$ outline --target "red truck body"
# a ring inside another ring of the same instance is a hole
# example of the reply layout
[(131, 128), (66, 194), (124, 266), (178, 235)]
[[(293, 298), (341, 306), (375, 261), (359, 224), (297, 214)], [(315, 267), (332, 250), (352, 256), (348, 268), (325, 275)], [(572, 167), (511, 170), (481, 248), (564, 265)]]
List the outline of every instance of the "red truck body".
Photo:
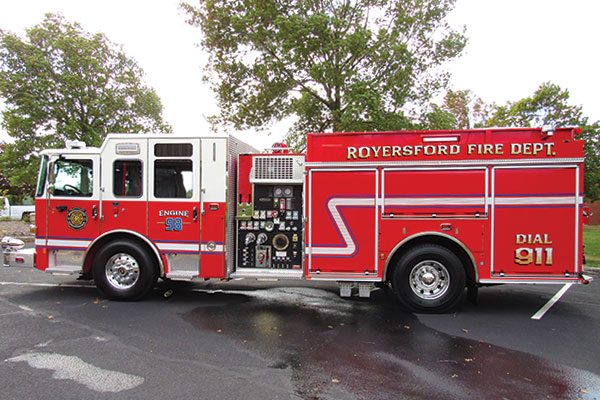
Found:
[(181, 137), (166, 135), (109, 135), (101, 148), (78, 147), (44, 152), (36, 199), (36, 268), (56, 273), (81, 273), (103, 282), (98, 286), (113, 298), (137, 298), (146, 293), (158, 276), (173, 279), (275, 278), (337, 281), (345, 297), (357, 286), (360, 295), (366, 297), (374, 285), (392, 287), (403, 303), (412, 309), (442, 311), (454, 306), (465, 288), (498, 283), (545, 283), (586, 282), (583, 272), (582, 216), (584, 158), (583, 141), (577, 139), (579, 129), (498, 128), (478, 130), (329, 133), (308, 133), (306, 154), (293, 154), (282, 148), (261, 154), (233, 137)]

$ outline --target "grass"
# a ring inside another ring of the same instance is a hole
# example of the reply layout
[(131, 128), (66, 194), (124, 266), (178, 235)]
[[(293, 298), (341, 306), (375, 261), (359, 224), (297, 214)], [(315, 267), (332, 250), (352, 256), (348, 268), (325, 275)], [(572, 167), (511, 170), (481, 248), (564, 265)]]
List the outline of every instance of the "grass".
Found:
[(584, 239), (585, 249), (586, 267), (600, 268), (600, 225), (590, 225), (588, 226), (584, 226)]

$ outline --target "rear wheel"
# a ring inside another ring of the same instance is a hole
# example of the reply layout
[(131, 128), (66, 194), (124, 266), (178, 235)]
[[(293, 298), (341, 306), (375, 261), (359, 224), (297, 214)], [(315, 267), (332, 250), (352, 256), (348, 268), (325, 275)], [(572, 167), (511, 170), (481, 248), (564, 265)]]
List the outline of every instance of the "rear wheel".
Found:
[(158, 278), (158, 269), (156, 261), (141, 245), (132, 241), (120, 241), (109, 243), (100, 249), (94, 258), (92, 269), (94, 280), (98, 289), (111, 299), (120, 300), (136, 300), (147, 294), (154, 286)]
[(437, 313), (447, 311), (456, 306), (463, 296), (466, 282), (465, 270), (459, 258), (452, 252), (446, 248), (435, 244), (416, 246), (402, 256), (396, 265), (392, 278), (393, 290), (402, 304), (412, 311)]

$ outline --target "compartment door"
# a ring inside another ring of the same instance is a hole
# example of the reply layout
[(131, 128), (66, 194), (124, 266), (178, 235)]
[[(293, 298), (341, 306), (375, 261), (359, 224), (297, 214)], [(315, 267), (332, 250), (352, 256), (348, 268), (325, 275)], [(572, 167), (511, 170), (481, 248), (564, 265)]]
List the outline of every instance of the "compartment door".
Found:
[(200, 262), (201, 212), (201, 146), (200, 139), (191, 139), (167, 137), (163, 139), (149, 139), (149, 169), (148, 236), (157, 245), (167, 262), (167, 277), (174, 279), (190, 279), (199, 275)]
[(578, 218), (581, 199), (578, 182), (578, 169), (574, 167), (546, 167), (494, 168), (492, 202), (492, 277), (564, 277), (566, 273), (571, 276), (578, 272), (579, 256), (579, 239)]
[(364, 278), (366, 274), (377, 274), (377, 237), (378, 225), (376, 200), (378, 196), (377, 170), (369, 170), (310, 170), (309, 175), (308, 214), (308, 236), (307, 240), (308, 270), (314, 279), (329, 273), (340, 274), (360, 274)]

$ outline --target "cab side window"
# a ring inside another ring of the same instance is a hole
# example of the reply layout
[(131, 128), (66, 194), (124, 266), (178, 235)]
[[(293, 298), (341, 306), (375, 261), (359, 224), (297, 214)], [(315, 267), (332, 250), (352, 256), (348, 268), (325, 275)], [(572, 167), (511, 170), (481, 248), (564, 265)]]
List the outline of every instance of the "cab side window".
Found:
[(93, 193), (93, 161), (84, 159), (59, 159), (54, 164), (54, 174), (55, 176), (53, 194), (55, 196), (84, 197), (91, 197)]
[(143, 191), (142, 164), (140, 160), (116, 160), (113, 165), (113, 195), (120, 197), (140, 197)]
[(179, 159), (166, 159), (162, 160), (155, 160), (154, 167), (154, 196), (157, 198), (192, 198), (193, 194), (193, 168), (191, 160)]

